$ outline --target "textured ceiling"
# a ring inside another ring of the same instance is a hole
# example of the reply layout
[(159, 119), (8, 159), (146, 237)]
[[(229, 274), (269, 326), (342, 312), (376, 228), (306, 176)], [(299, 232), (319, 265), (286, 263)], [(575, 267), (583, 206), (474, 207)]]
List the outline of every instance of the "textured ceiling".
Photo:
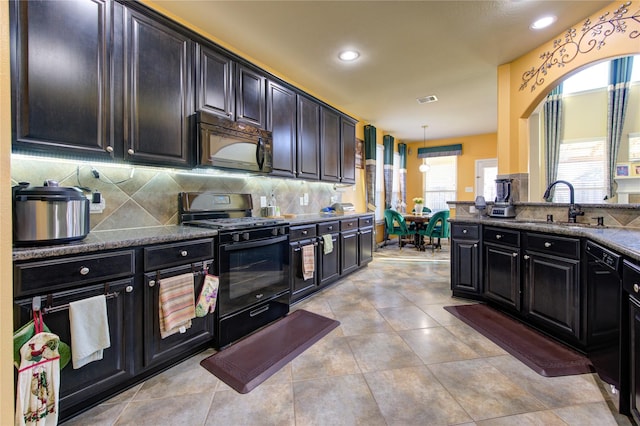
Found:
[[(232, 47), (240, 55), (249, 57), (341, 110), (365, 121), (403, 141), (423, 141), (423, 125), (428, 125), (427, 139), (443, 138), (497, 132), (497, 66), (511, 61), (553, 38), (611, 2), (605, 1), (546, 1), (524, 0), (498, 1), (226, 1), (182, 0), (148, 2), (171, 13)], [(558, 21), (547, 29), (535, 33), (528, 28), (532, 20), (546, 14), (557, 15)], [(359, 60), (348, 65), (337, 60), (338, 51), (352, 47), (362, 53)], [(435, 94), (440, 101), (421, 105), (415, 98)]]

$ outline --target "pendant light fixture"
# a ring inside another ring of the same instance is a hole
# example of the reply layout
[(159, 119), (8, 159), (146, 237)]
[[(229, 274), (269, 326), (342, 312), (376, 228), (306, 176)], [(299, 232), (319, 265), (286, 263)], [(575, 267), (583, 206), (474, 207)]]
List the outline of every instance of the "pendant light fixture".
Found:
[[(424, 163), (424, 159), (422, 159), (422, 165), (421, 163), (418, 170), (422, 173), (426, 173), (429, 169), (430, 168), (428, 164)], [(426, 147), (426, 129), (429, 125), (423, 125), (423, 147), (427, 148)]]

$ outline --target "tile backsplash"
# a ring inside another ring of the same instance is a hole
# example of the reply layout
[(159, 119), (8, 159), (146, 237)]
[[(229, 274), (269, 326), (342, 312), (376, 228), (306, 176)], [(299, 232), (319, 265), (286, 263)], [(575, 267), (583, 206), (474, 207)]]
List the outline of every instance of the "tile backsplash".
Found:
[[(303, 214), (316, 213), (322, 208), (332, 204), (332, 197), (339, 202), (342, 194), (333, 184), (260, 176), (251, 176), (216, 173), (216, 175), (142, 166), (78, 163), (55, 159), (48, 159), (12, 156), (11, 171), (12, 186), (20, 182), (29, 182), (34, 186), (41, 186), (45, 180), (57, 180), (60, 186), (83, 187), (87, 196), (98, 190), (105, 201), (105, 210), (101, 213), (91, 213), (90, 218), (91, 230), (97, 231), (178, 224), (178, 192), (207, 191), (225, 193), (251, 193), (253, 201), (253, 216), (260, 216), (260, 197), (274, 194), (281, 213)], [(308, 193), (308, 205), (300, 206), (300, 198)]]

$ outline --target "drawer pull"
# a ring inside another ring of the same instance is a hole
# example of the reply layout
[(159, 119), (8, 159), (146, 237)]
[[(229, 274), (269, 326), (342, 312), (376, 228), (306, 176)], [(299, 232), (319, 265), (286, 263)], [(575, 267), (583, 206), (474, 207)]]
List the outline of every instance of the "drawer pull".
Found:
[(130, 286), (126, 286), (125, 290), (127, 293), (131, 293), (133, 290), (133, 286), (129, 285)]
[(269, 310), (269, 305), (267, 305), (253, 311), (250, 311), (250, 317), (253, 317), (265, 312)]
[(130, 149), (127, 150), (127, 152), (129, 155), (133, 155), (134, 154), (134, 150), (130, 148)]
[(84, 267), (81, 267), (79, 272), (80, 272), (81, 275), (86, 276), (90, 271), (91, 270), (87, 267), (83, 266)]
[(466, 234), (468, 232), (467, 229), (463, 229), (462, 232), (464, 234)]
[(639, 293), (640, 291), (640, 285), (638, 283), (634, 283), (633, 288), (636, 293)]
[(151, 280), (148, 282), (148, 286), (150, 287), (154, 287), (156, 283), (156, 281), (155, 280)]
[(496, 234), (496, 239), (498, 239), (498, 240), (502, 238), (503, 236), (500, 234)]
[(256, 296), (254, 296), (258, 299), (260, 299), (265, 295), (261, 294), (256, 294)]
[(530, 257), (531, 256), (525, 255), (522, 257), (526, 260), (528, 260)]
[(514, 258), (518, 256), (518, 253), (514, 252), (513, 254), (512, 252), (512, 257), (514, 257)]
[(182, 257), (186, 257), (188, 254), (189, 253), (185, 250), (182, 250), (180, 253), (180, 254)]
[(111, 146), (107, 146), (106, 149), (107, 152), (112, 153), (114, 150), (115, 149)]
[(478, 246), (477, 242), (476, 244), (475, 242), (473, 245), (474, 248), (477, 248)]
[(307, 235), (308, 233), (308, 231), (307, 230), (303, 230), (302, 233), (302, 235)]
[(333, 226), (328, 226), (328, 230), (333, 230)]
[(544, 246), (547, 248), (551, 247), (552, 243), (548, 242), (546, 242), (545, 241)]

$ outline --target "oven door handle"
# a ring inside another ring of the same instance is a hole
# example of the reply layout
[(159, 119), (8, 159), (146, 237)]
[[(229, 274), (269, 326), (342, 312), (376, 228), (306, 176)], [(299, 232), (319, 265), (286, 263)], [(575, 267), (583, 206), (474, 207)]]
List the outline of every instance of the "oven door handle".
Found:
[(225, 244), (221, 245), (221, 249), (228, 252), (233, 251), (264, 246), (274, 244), (280, 243), (288, 240), (288, 235), (283, 235), (285, 236), (281, 236), (255, 241), (243, 242), (239, 243)]

